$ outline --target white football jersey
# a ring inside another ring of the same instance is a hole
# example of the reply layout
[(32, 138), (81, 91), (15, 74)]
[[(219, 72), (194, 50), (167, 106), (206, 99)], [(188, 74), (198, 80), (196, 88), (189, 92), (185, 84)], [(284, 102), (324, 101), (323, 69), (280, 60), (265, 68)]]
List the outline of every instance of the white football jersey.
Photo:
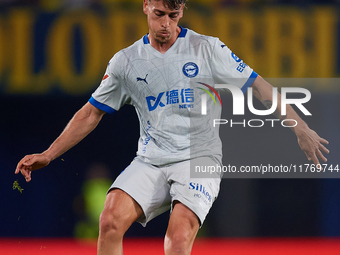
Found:
[[(109, 113), (117, 111), (125, 104), (130, 104), (135, 107), (140, 123), (140, 135), (137, 154), (145, 162), (156, 165), (162, 165), (181, 161), (200, 156), (212, 156), (221, 162), (222, 150), (218, 127), (213, 127), (213, 120), (220, 118), (221, 110), (221, 105), (218, 94), (214, 88), (214, 84), (229, 84), (236, 85), (244, 91), (252, 84), (257, 74), (231, 51), (228, 47), (217, 38), (201, 35), (191, 30), (181, 27), (181, 32), (176, 41), (166, 53), (162, 54), (151, 46), (146, 35), (129, 47), (118, 52), (110, 61), (103, 79), (100, 85), (93, 94), (89, 102), (96, 107)], [(207, 115), (201, 113), (203, 93), (207, 95)]]

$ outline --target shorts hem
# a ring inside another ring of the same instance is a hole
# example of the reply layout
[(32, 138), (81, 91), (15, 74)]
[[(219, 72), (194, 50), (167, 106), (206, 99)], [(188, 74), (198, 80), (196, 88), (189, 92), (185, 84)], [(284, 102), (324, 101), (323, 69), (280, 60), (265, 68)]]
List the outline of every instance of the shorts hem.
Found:
[(147, 222), (148, 222), (145, 215), (145, 210), (142, 205), (138, 202), (135, 196), (134, 196), (129, 192), (123, 188), (118, 186), (114, 186), (112, 185), (109, 189), (107, 193), (108, 194), (111, 190), (115, 189), (119, 189), (121, 190), (131, 197), (140, 207), (142, 209), (143, 215), (139, 217), (136, 221), (139, 223), (144, 227), (146, 227)]
[(195, 208), (193, 208), (187, 203), (182, 200), (186, 200), (183, 198), (175, 198), (172, 200), (171, 207), (171, 213), (173, 209), (173, 205), (174, 201), (177, 201), (183, 204), (184, 205), (194, 213), (197, 217), (199, 221), (200, 228), (201, 228), (203, 224), (206, 217), (207, 216), (202, 216), (199, 212), (199, 210)]

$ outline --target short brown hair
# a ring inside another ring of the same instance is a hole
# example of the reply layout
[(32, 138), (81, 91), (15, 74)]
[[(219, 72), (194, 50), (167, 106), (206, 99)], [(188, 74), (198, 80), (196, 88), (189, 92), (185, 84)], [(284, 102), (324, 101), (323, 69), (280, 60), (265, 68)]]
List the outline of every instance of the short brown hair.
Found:
[[(166, 6), (170, 9), (172, 9), (176, 10), (180, 9), (181, 5), (185, 4), (186, 2), (186, 0), (162, 0), (165, 6)], [(150, 2), (151, 2), (151, 0), (147, 0)], [(154, 0), (157, 1), (159, 0)]]

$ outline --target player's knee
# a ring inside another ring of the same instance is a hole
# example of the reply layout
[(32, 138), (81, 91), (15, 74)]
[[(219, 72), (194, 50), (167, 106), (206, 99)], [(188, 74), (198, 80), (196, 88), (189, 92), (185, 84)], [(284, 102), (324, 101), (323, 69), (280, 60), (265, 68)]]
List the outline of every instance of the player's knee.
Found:
[(105, 210), (101, 213), (99, 223), (99, 228), (100, 234), (109, 234), (116, 237), (121, 237), (124, 235), (124, 231), (122, 225), (121, 227), (121, 222), (118, 216), (111, 212), (109, 212), (106, 210)]
[(190, 254), (190, 253), (192, 246), (192, 236), (189, 232), (183, 231), (177, 231), (174, 233), (168, 233), (165, 240), (165, 246), (164, 246), (166, 254), (168, 253), (171, 254)]

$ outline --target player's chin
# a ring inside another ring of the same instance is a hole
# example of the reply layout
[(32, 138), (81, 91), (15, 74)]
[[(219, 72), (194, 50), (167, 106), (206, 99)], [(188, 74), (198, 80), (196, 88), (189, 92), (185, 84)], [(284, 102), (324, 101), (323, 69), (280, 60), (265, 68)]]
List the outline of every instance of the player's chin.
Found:
[(158, 35), (160, 36), (156, 36), (156, 41), (160, 43), (164, 44), (168, 42), (169, 42), (170, 38), (170, 35), (164, 36)]

